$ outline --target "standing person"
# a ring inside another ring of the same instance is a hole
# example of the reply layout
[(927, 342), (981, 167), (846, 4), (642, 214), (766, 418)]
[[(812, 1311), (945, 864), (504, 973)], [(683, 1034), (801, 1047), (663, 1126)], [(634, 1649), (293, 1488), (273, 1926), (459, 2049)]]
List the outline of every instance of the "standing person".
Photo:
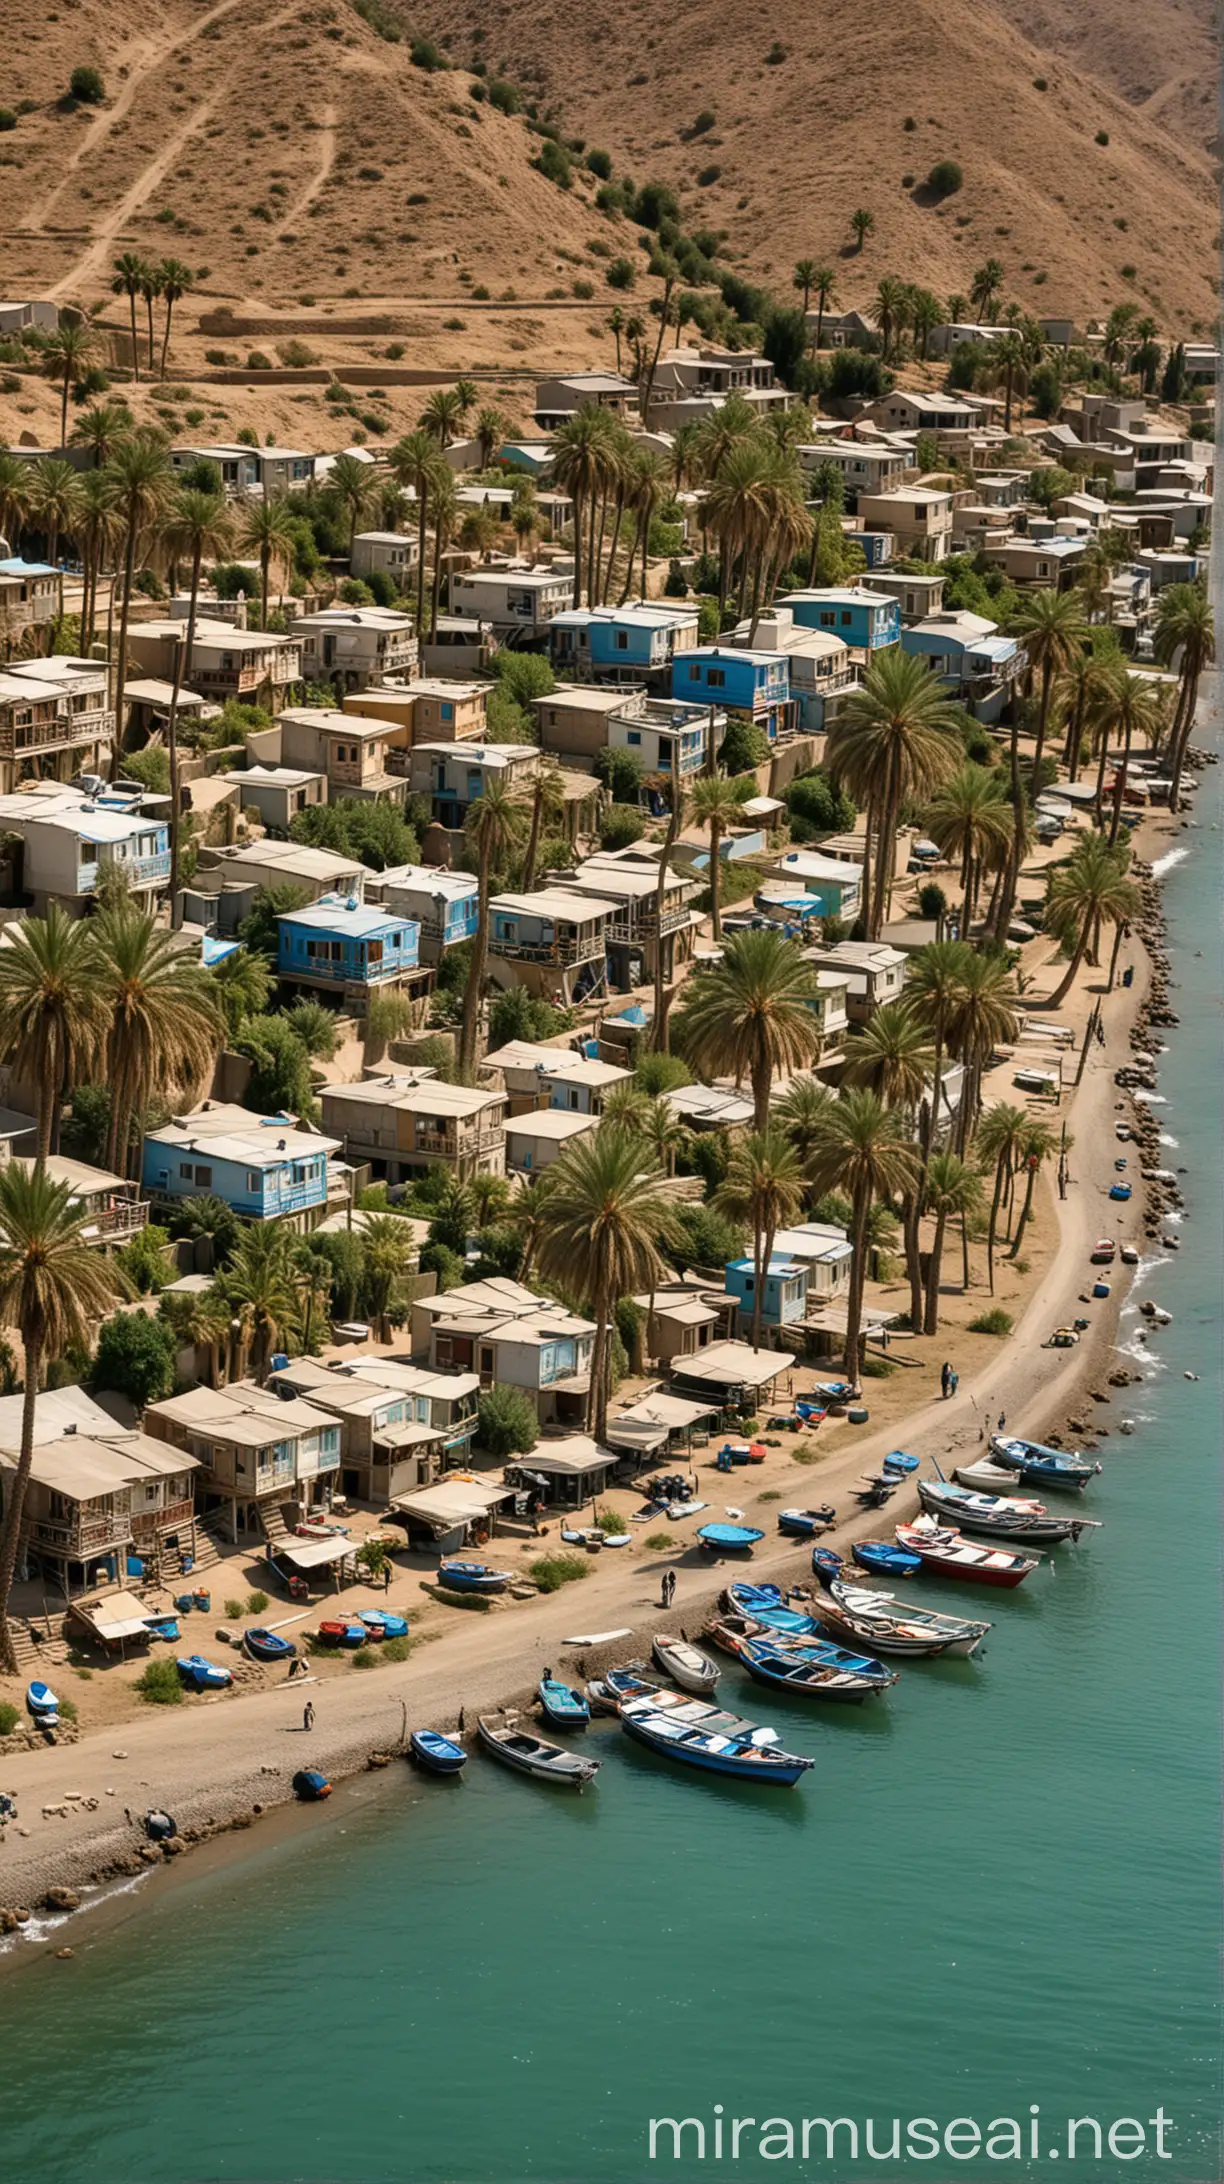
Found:
[(315, 1714), (313, 1702), (307, 1700), (303, 1715), (303, 1731), (308, 1733), (313, 1729)]
[(668, 1603), (669, 1609), (674, 1601), (677, 1585), (677, 1575), (673, 1568), (668, 1574)]
[(950, 1392), (952, 1373), (950, 1363), (945, 1361), (942, 1366), (940, 1375), (942, 1396), (946, 1401)]
[(950, 1374), (948, 1393), (951, 1397), (955, 1397), (959, 1383), (959, 1374), (956, 1370), (952, 1370)]

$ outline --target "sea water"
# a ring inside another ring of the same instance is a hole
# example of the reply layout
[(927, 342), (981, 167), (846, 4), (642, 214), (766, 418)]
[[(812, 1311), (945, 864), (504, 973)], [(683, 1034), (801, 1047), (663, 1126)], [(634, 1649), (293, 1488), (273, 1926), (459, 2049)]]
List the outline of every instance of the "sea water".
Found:
[[(0, 2170), (23, 2184), (182, 2184), (188, 2179), (487, 2184), (709, 2176), (1008, 2178), (1219, 2180), (1219, 1738), (1221, 1159), (1220, 768), (1205, 775), (1188, 857), (1168, 864), (1165, 882), (1180, 1017), (1160, 1073), (1187, 1193), (1181, 1253), (1140, 1280), (1175, 1317), (1144, 1351), (1131, 1309), (1121, 1339), (1149, 1377), (1113, 1399), (1103, 1472), (1087, 1500), (1105, 1528), (1053, 1554), (1016, 1595), (924, 1585), (924, 1599), (990, 1616), (995, 1626), (977, 1661), (908, 1665), (892, 1693), (862, 1710), (822, 1710), (757, 1690), (728, 1666), (722, 1691), (817, 1761), (795, 1792), (726, 1785), (667, 1767), (607, 1726), (585, 1740), (605, 1761), (596, 1787), (579, 1799), (514, 1779), (474, 1755), (460, 1784), (374, 1776), (284, 1840), (253, 1836), (244, 1862), (187, 1872), (65, 1965), (47, 1957), (0, 1984)], [(1076, 1150), (1087, 1188), (1094, 1149)]]

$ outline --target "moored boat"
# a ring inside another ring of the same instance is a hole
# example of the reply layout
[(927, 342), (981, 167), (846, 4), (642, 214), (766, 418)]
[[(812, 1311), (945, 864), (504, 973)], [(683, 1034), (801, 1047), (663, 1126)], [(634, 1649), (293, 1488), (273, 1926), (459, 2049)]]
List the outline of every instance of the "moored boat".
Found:
[(683, 1690), (699, 1696), (710, 1696), (718, 1685), (720, 1673), (718, 1667), (697, 1647), (684, 1640), (660, 1634), (655, 1636), (652, 1643), (653, 1658), (674, 1684)]
[(178, 1618), (173, 1615), (165, 1615), (145, 1619), (145, 1624), (150, 1640), (160, 1642), (177, 1642), (181, 1636)]
[(432, 1730), (422, 1729), (413, 1731), (410, 1736), (410, 1750), (413, 1760), (428, 1772), (440, 1775), (457, 1775), (467, 1762), (468, 1755), (463, 1745), (455, 1739)]
[(568, 1751), (517, 1727), (517, 1718), (510, 1714), (501, 1725), (483, 1716), (478, 1719), (478, 1732), (483, 1748), (495, 1759), (512, 1770), (557, 1786), (581, 1789), (595, 1778), (601, 1763)]
[(954, 1479), (972, 1490), (990, 1493), (1011, 1493), (1017, 1484), (1016, 1475), (991, 1462), (987, 1457), (969, 1465), (955, 1467)]
[(297, 1650), (295, 1642), (284, 1638), (272, 1630), (261, 1628), (253, 1628), (244, 1633), (243, 1644), (251, 1658), (264, 1663), (272, 1663), (294, 1657)]
[(367, 1610), (358, 1612), (358, 1619), (365, 1628), (368, 1638), (375, 1641), (393, 1637), (402, 1637), (408, 1634), (409, 1625), (406, 1618), (384, 1610)]
[(883, 1460), (883, 1469), (888, 1472), (894, 1472), (900, 1475), (909, 1475), (918, 1469), (920, 1460), (917, 1456), (897, 1450), (888, 1453)]
[(787, 1641), (765, 1631), (758, 1636), (741, 1636), (733, 1649), (748, 1674), (758, 1683), (821, 1701), (856, 1704), (883, 1691), (898, 1680), (898, 1673), (868, 1655), (856, 1654), (829, 1641)]
[(939, 1518), (984, 1536), (1027, 1541), (1034, 1544), (1053, 1545), (1068, 1539), (1076, 1540), (1082, 1530), (1094, 1525), (1094, 1520), (1053, 1515), (1042, 1502), (977, 1492), (962, 1485), (952, 1485), (942, 1481), (920, 1480), (919, 1495), (924, 1509)]
[(835, 1522), (835, 1511), (831, 1505), (826, 1504), (814, 1509), (791, 1508), (780, 1511), (777, 1519), (779, 1531), (789, 1536), (808, 1538), (817, 1536)]
[(222, 1689), (230, 1686), (233, 1681), (232, 1672), (227, 1668), (210, 1662), (202, 1656), (196, 1654), (176, 1659), (176, 1667), (183, 1682), (197, 1691)]
[(601, 1681), (617, 1709), (629, 1699), (651, 1695), (660, 1700), (669, 1696), (675, 1696), (645, 1661), (636, 1660), (606, 1672)]
[(731, 1523), (712, 1523), (699, 1528), (697, 1536), (704, 1548), (714, 1552), (748, 1552), (764, 1538), (764, 1532), (757, 1528)]
[(317, 1632), (318, 1639), (323, 1643), (353, 1650), (366, 1642), (368, 1634), (362, 1622), (330, 1617), (320, 1622)]
[(940, 1576), (1012, 1589), (1039, 1566), (1037, 1559), (1011, 1550), (975, 1543), (965, 1539), (957, 1529), (939, 1525), (932, 1516), (922, 1516), (911, 1525), (897, 1525), (897, 1540), (918, 1557), (924, 1570)]
[(884, 1541), (861, 1541), (852, 1543), (852, 1559), (862, 1568), (876, 1575), (898, 1578), (907, 1578), (916, 1574), (921, 1566), (919, 1558), (899, 1545)]
[(584, 1728), (590, 1720), (590, 1706), (587, 1699), (560, 1680), (546, 1674), (540, 1681), (537, 1694), (542, 1708), (549, 1721), (558, 1727)]
[(784, 1751), (777, 1742), (777, 1733), (695, 1699), (685, 1699), (670, 1707), (660, 1706), (654, 1698), (629, 1700), (620, 1710), (621, 1723), (630, 1736), (653, 1751), (677, 1763), (725, 1777), (779, 1786), (793, 1786), (813, 1764), (813, 1759)]
[(726, 1588), (722, 1596), (723, 1601), (732, 1612), (752, 1619), (772, 1630), (793, 1635), (809, 1635), (817, 1632), (816, 1622), (812, 1614), (786, 1606), (787, 1597), (777, 1586), (770, 1584), (756, 1585), (736, 1583)]
[(325, 1774), (316, 1769), (303, 1769), (296, 1772), (292, 1779), (292, 1787), (298, 1800), (308, 1802), (320, 1801), (331, 1795), (331, 1785)]
[(950, 1616), (919, 1607), (901, 1607), (891, 1594), (853, 1586), (837, 1578), (825, 1576), (826, 1596), (820, 1603), (820, 1622), (835, 1635), (853, 1638), (868, 1646), (872, 1652), (895, 1656), (972, 1655), (991, 1627), (989, 1623)]
[(463, 1560), (442, 1561), (437, 1572), (437, 1582), (448, 1589), (461, 1592), (493, 1594), (502, 1592), (510, 1582), (510, 1572), (496, 1569), (480, 1562)]
[(1077, 1453), (1064, 1452), (1017, 1437), (994, 1435), (990, 1443), (993, 1462), (1006, 1471), (1042, 1486), (1082, 1492), (1092, 1477), (1101, 1471), (1101, 1463), (1087, 1460)]

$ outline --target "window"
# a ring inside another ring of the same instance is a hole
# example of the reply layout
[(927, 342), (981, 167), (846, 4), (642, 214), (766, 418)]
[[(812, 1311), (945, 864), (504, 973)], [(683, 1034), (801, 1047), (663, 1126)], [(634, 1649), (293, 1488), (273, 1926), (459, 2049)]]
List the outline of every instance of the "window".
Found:
[(627, 632), (617, 630), (615, 633), (615, 649), (625, 652), (628, 648), (628, 636)]
[(210, 1165), (196, 1165), (194, 1171), (194, 1180), (197, 1187), (207, 1190), (212, 1188), (213, 1172)]
[(820, 626), (826, 628), (834, 628), (836, 625), (836, 614), (833, 612), (822, 611), (820, 615)]
[(841, 627), (850, 627), (852, 623), (852, 610), (843, 610), (840, 617)]
[(725, 686), (726, 680), (726, 674), (724, 669), (717, 667), (711, 667), (707, 674), (707, 685), (712, 688), (721, 688)]
[(701, 663), (697, 662), (690, 663), (689, 672), (690, 681), (699, 682), (701, 678), (702, 670)]
[(628, 730), (626, 734), (626, 740), (628, 745), (635, 746), (640, 746), (642, 740), (640, 731), (636, 730)]
[(454, 716), (454, 708), (452, 704), (448, 702), (443, 702), (440, 708), (440, 715), (441, 719), (448, 722), (452, 720)]
[(260, 1173), (256, 1171), (247, 1171), (246, 1178), (246, 1187), (249, 1192), (257, 1194), (260, 1188)]
[(193, 1174), (193, 1166), (191, 1162), (180, 1164), (179, 1171), (180, 1179), (191, 1182)]

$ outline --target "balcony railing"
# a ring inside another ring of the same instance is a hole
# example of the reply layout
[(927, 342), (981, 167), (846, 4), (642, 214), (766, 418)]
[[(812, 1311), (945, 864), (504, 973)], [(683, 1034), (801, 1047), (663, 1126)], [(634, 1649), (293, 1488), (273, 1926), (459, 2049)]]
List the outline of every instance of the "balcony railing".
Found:
[(84, 1204), (81, 1209), (86, 1234), (90, 1241), (109, 1243), (119, 1238), (132, 1236), (148, 1224), (150, 1209), (148, 1200), (116, 1200), (112, 1205), (92, 1208)]
[(571, 940), (555, 940), (550, 943), (527, 943), (492, 937), (489, 944), (491, 953), (508, 959), (562, 966), (597, 959), (606, 951), (603, 934), (593, 938), (576, 937)]
[(89, 712), (15, 728), (8, 724), (0, 724), (0, 755), (20, 756), (35, 751), (70, 747), (94, 742), (113, 736), (114, 712), (94, 710)]
[(130, 1523), (126, 1515), (103, 1519), (60, 1521), (39, 1518), (32, 1522), (29, 1532), (30, 1543), (35, 1546), (41, 1545), (75, 1558), (99, 1555), (125, 1546), (132, 1537)]

